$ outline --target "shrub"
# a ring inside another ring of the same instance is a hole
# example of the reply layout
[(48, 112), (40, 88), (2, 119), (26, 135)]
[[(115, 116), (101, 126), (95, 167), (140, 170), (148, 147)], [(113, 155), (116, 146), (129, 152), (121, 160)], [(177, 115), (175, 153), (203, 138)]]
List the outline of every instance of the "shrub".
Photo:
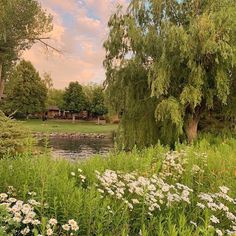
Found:
[(20, 153), (24, 151), (25, 151), (26, 143), (28, 139), (29, 135), (27, 131), (22, 128), (18, 123), (11, 119), (7, 117), (0, 110), (0, 158), (8, 154), (11, 155), (15, 155), (16, 153)]

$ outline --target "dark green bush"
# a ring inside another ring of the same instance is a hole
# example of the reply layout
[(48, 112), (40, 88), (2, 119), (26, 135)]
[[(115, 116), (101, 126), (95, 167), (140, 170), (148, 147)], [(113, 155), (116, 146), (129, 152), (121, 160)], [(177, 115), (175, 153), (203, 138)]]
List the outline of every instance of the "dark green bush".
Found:
[(0, 158), (1, 158), (5, 155), (9, 154), (10, 155), (15, 155), (16, 153), (20, 153), (24, 151), (25, 151), (26, 144), (29, 137), (29, 132), (28, 132), (19, 124), (15, 121), (5, 116), (3, 112), (0, 111)]

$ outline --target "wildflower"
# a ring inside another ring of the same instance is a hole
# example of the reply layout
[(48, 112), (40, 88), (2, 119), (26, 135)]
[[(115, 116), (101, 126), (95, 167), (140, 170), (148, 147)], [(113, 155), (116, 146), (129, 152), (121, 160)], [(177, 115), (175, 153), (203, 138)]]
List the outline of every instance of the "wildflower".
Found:
[(5, 201), (8, 197), (9, 196), (5, 193), (1, 193), (0, 196), (0, 201)]
[(104, 190), (100, 189), (98, 189), (98, 192), (103, 193), (104, 193)]
[(76, 231), (80, 230), (79, 229), (79, 227), (76, 223), (76, 225), (71, 226), (71, 230)]
[(33, 220), (32, 223), (34, 225), (38, 225), (42, 223), (38, 220)]
[(170, 188), (169, 187), (166, 183), (162, 188), (163, 193), (164, 192), (168, 192)]
[(75, 176), (75, 172), (71, 172), (71, 175), (74, 176)]
[(216, 229), (216, 232), (218, 236), (223, 236), (223, 234), (221, 230), (220, 229)]
[(22, 219), (23, 218), (19, 216), (15, 216), (14, 218), (13, 216), (13, 221), (20, 223)]
[(82, 182), (85, 182), (86, 177), (80, 174), (79, 176)]
[(83, 171), (79, 168), (78, 167), (78, 172), (82, 173)]
[(31, 210), (31, 206), (29, 204), (25, 204), (22, 206), (22, 210), (21, 210), (24, 214), (28, 214)]
[(33, 199), (29, 199), (31, 200), (28, 200), (29, 204), (31, 204), (33, 206), (39, 206), (40, 204), (40, 203)]
[(37, 195), (36, 192), (28, 192), (28, 195), (32, 196), (36, 196)]
[(222, 193), (227, 194), (229, 190), (229, 188), (225, 186), (220, 186), (222, 187), (219, 187)]
[(234, 221), (236, 221), (236, 218), (234, 214), (230, 212), (226, 212), (226, 216), (229, 220)]
[(29, 227), (24, 228), (22, 231), (21, 229), (21, 234), (23, 235), (27, 235), (30, 231)]
[(22, 222), (23, 224), (27, 224), (31, 223), (32, 219), (30, 218), (25, 218)]
[(197, 229), (197, 224), (195, 222), (191, 221), (190, 220), (190, 224), (194, 225)]
[(58, 223), (56, 219), (52, 218), (49, 220), (49, 224), (52, 225), (56, 225)]
[(132, 200), (133, 204), (139, 204), (139, 200), (137, 199), (132, 199), (131, 202)]
[(69, 224), (66, 224), (62, 225), (62, 227), (65, 231), (69, 231), (70, 229), (70, 225)]
[(72, 219), (68, 221), (69, 225), (74, 225), (78, 223), (74, 220)]
[(49, 236), (53, 235), (53, 230), (50, 228), (48, 228), (46, 232), (47, 235)]
[(13, 203), (14, 203), (18, 200), (14, 198), (10, 198), (9, 197), (8, 202)]
[(213, 223), (217, 223), (216, 224), (220, 222), (218, 218), (213, 215), (210, 217), (210, 221)]

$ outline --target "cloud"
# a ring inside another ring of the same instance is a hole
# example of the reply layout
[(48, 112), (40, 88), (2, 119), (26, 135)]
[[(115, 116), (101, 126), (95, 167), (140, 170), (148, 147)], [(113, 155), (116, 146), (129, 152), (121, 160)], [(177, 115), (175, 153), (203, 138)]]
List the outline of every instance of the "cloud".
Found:
[(53, 45), (53, 46), (62, 50), (64, 54), (60, 55), (53, 52), (47, 52), (42, 45), (37, 44), (23, 54), (23, 58), (31, 61), (40, 73), (41, 75), (45, 72), (51, 73), (55, 88), (64, 88), (72, 81), (79, 81), (80, 83), (101, 82), (105, 79), (105, 73), (102, 64), (105, 56), (105, 52), (102, 46), (107, 34), (107, 22), (112, 11), (114, 11), (117, 3), (127, 4), (126, 0), (41, 0), (43, 8), (45, 8), (53, 17), (54, 30), (50, 34), (51, 40), (47, 42)]

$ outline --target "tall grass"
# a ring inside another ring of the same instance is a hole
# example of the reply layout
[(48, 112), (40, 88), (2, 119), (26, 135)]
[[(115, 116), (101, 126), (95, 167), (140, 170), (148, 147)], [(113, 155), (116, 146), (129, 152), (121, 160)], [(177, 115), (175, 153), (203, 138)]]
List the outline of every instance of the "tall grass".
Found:
[[(230, 190), (230, 196), (236, 197), (236, 140), (232, 138), (227, 139), (217, 138), (213, 140), (207, 137), (192, 146), (180, 145), (175, 146), (177, 151), (183, 150), (188, 161), (184, 166), (184, 172), (175, 181), (172, 177), (167, 179), (170, 184), (178, 182), (187, 186), (195, 191), (190, 195), (191, 204), (180, 203), (164, 208), (160, 211), (154, 211), (150, 216), (144, 205), (140, 204), (131, 211), (124, 202), (108, 194), (101, 194), (98, 190), (99, 180), (94, 171), (98, 171), (102, 174), (107, 170), (112, 170), (118, 173), (133, 173), (148, 178), (162, 170), (165, 157), (169, 149), (160, 145), (142, 150), (135, 149), (128, 153), (115, 151), (106, 157), (96, 156), (86, 161), (76, 163), (72, 163), (65, 160), (53, 160), (49, 154), (35, 155), (29, 152), (19, 156), (3, 158), (0, 162), (0, 192), (7, 192), (8, 186), (13, 186), (17, 192), (17, 198), (27, 201), (29, 197), (28, 192), (37, 192), (35, 199), (40, 202), (46, 202), (50, 207), (46, 209), (41, 209), (40, 217), (55, 218), (63, 225), (69, 218), (77, 221), (80, 228), (77, 235), (163, 235), (215, 235), (217, 225), (210, 223), (209, 219), (211, 215), (210, 210), (206, 209), (202, 211), (196, 207), (198, 193), (213, 193), (218, 191), (220, 186), (227, 186)], [(193, 168), (196, 164), (203, 171), (193, 175)], [(221, 218), (221, 229), (229, 227)], [(86, 177), (85, 182), (81, 179), (80, 174)], [(198, 226), (194, 226), (191, 221), (196, 222)], [(213, 225), (213, 228), (208, 225)]]

